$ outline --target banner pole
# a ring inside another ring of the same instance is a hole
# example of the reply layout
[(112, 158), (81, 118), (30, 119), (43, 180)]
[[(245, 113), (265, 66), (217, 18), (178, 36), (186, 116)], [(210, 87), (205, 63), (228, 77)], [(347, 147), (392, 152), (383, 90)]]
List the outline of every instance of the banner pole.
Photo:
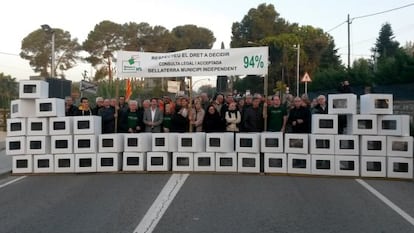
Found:
[(193, 97), (192, 92), (193, 92), (192, 87), (192, 76), (190, 76), (189, 79), (189, 103), (188, 107), (189, 109), (188, 113), (189, 121), (189, 132), (193, 132), (193, 128), (191, 123), (192, 119), (192, 95)]
[(116, 82), (116, 88), (115, 92), (116, 97), (115, 114), (115, 125), (114, 123), (115, 127), (114, 132), (116, 133), (119, 131), (117, 130), (118, 124), (118, 118), (119, 110), (118, 112), (119, 105), (118, 100), (119, 102), (119, 77), (117, 77)]

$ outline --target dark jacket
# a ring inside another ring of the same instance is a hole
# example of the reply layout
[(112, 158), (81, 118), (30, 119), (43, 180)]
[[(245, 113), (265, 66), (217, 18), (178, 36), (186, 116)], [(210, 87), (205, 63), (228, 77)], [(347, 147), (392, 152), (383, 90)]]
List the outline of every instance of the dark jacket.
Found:
[(65, 115), (68, 116), (76, 116), (78, 109), (75, 105), (71, 105), (68, 109), (65, 109)]
[(212, 132), (224, 132), (223, 126), (224, 124), (223, 120), (217, 111), (214, 112), (214, 114), (211, 114), (207, 111), (205, 114), (203, 121), (203, 131), (207, 133)]
[[(128, 133), (128, 117), (131, 112), (129, 109), (119, 114), (118, 132), (121, 133)], [(136, 133), (141, 132), (144, 130), (143, 117), (142, 111), (136, 110), (138, 111), (131, 113), (136, 115), (137, 119), (135, 126), (136, 129), (136, 126), (140, 126), (141, 130), (137, 131), (136, 132)]]
[(325, 105), (325, 109), (322, 108), (320, 104), (317, 104), (313, 109), (312, 113), (315, 114), (328, 114), (328, 107), (329, 106)]
[[(295, 108), (291, 109), (289, 115), (288, 122), (292, 127), (292, 133), (310, 133), (311, 131), (311, 114), (309, 109), (305, 107), (301, 106), (300, 108)], [(303, 123), (299, 124), (298, 123), (294, 126), (293, 127), (293, 122), (299, 120), (299, 119), (303, 120)]]
[(93, 115), (91, 110), (90, 109), (88, 110), (82, 110), (78, 108), (76, 112), (76, 116), (88, 116)]
[(171, 125), (170, 132), (180, 132), (178, 133), (188, 132), (189, 130), (189, 122), (188, 118), (183, 116), (178, 112), (177, 112), (173, 114), (171, 120)]
[(112, 107), (107, 108), (103, 107), (105, 108), (100, 108), (98, 111), (98, 116), (101, 116), (102, 122), (102, 132), (103, 134), (108, 133), (114, 133), (115, 131), (115, 109)]
[(253, 106), (249, 106), (245, 111), (242, 124), (243, 124), (243, 131), (246, 132), (262, 132), (264, 129), (264, 120), (262, 111), (260, 107), (256, 108), (253, 108)]

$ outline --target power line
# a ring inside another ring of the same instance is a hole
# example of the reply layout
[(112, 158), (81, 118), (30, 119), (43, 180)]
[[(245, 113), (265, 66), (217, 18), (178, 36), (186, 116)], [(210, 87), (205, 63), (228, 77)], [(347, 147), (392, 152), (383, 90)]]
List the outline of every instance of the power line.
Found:
[(0, 51), (0, 54), (4, 55), (17, 56), (21, 56), (19, 54), (15, 54), (11, 53), (3, 52)]
[(379, 12), (369, 14), (355, 17), (352, 18), (351, 21), (357, 19), (359, 19), (373, 16), (382, 14), (397, 10), (412, 6), (414, 5), (414, 3), (411, 3), (400, 7), (394, 8), (387, 10)]
[(331, 30), (332, 31), (346, 23), (347, 23), (347, 20), (344, 21), (331, 29), (327, 31), (328, 34)]

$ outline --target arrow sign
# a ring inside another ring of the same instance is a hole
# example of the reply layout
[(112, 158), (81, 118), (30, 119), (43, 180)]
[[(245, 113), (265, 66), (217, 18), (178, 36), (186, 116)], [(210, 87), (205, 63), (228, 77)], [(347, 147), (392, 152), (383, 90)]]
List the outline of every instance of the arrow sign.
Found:
[(306, 71), (305, 74), (301, 80), (301, 82), (307, 82), (305, 83), (309, 82), (313, 82), (312, 81), (308, 73)]

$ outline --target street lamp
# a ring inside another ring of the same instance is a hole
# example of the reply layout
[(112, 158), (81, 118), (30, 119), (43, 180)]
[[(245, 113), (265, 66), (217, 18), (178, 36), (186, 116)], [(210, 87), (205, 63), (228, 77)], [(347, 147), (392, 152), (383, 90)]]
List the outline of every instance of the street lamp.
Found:
[(297, 81), (296, 79), (297, 83), (296, 89), (297, 93), (296, 96), (299, 97), (299, 83), (300, 79), (299, 75), (300, 67), (300, 44), (296, 44), (298, 45), (295, 45), (295, 47), (297, 51)]
[(42, 25), (41, 26), (42, 30), (48, 34), (52, 35), (51, 36), (51, 55), (51, 77), (54, 77), (55, 67), (55, 32), (49, 25), (45, 24), (44, 24)]

